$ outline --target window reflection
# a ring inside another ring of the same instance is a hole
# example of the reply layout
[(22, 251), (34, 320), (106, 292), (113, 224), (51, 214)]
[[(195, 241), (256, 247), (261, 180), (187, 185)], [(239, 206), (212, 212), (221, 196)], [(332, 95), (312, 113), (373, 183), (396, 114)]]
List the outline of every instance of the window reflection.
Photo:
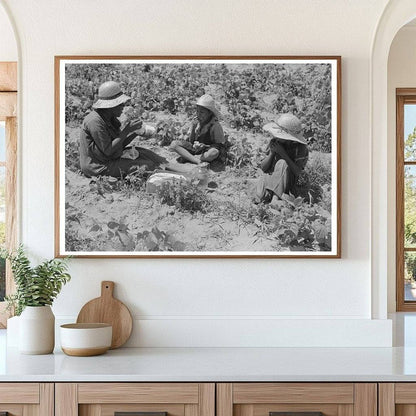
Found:
[(416, 161), (416, 104), (405, 104), (404, 109), (404, 140), (405, 144), (404, 155), (404, 161)]
[[(5, 162), (5, 123), (0, 121), (0, 248), (5, 246), (5, 182), (6, 173)], [(0, 302), (4, 300), (5, 292), (5, 265), (4, 260), (0, 259)]]
[(416, 248), (416, 104), (404, 104), (404, 186), (404, 264), (404, 301), (416, 301), (416, 252), (414, 251)]

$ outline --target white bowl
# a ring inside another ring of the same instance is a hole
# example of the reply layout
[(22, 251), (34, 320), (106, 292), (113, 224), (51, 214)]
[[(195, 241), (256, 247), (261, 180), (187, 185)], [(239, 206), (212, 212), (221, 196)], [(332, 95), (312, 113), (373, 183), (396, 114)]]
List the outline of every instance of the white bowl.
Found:
[(110, 324), (102, 323), (75, 323), (62, 325), (61, 324), (60, 331), (61, 348), (65, 354), (73, 356), (90, 356), (103, 354), (111, 347), (112, 335), (112, 327)]

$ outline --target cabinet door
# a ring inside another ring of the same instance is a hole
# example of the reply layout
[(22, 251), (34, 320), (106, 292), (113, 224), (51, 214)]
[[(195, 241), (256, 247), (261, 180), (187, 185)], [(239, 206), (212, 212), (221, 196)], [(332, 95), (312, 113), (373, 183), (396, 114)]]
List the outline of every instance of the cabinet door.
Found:
[(0, 383), (0, 415), (15, 416), (54, 416), (54, 385), (50, 383)]
[(377, 385), (373, 383), (219, 383), (217, 387), (217, 416), (377, 416)]
[(416, 383), (379, 383), (379, 410), (380, 416), (416, 416)]
[(58, 383), (55, 387), (55, 416), (123, 416), (123, 413), (130, 413), (130, 416), (134, 416), (135, 412), (138, 416), (215, 416), (215, 384), (211, 383), (79, 383), (75, 384), (65, 383)]

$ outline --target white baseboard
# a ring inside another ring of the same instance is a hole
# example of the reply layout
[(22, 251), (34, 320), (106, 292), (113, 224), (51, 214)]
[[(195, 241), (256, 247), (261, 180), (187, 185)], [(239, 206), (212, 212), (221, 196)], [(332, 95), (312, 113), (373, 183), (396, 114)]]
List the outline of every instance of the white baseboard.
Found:
[[(140, 317), (134, 320), (133, 333), (129, 340), (124, 346), (129, 347), (392, 347), (392, 320), (351, 319), (259, 319), (255, 318), (235, 319), (194, 319), (175, 319), (164, 318), (152, 319)], [(57, 317), (57, 324), (72, 322), (69, 317)]]

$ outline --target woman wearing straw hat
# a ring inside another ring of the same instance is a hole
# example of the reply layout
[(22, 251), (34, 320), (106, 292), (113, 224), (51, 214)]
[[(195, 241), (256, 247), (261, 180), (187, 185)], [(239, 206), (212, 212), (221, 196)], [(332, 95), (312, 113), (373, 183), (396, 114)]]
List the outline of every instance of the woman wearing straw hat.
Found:
[(218, 120), (219, 116), (219, 112), (216, 107), (213, 99), (209, 94), (204, 94), (197, 100), (196, 105), (197, 115), (191, 126), (188, 140), (184, 141), (173, 141), (170, 148), (181, 156), (181, 161), (190, 162), (196, 164), (211, 162), (218, 158), (225, 142), (223, 130)]
[(147, 170), (153, 170), (167, 164), (167, 160), (149, 150), (140, 148), (139, 155), (132, 156), (127, 154), (126, 148), (138, 134), (144, 136), (151, 135), (152, 131), (143, 127), (141, 121), (128, 122), (122, 129), (118, 119), (121, 115), (125, 104), (131, 99), (122, 92), (119, 83), (112, 81), (108, 81), (99, 86), (98, 99), (93, 105), (93, 110), (85, 118), (82, 125), (80, 139), (80, 163), (82, 172), (88, 177), (104, 175), (119, 177), (138, 167), (143, 167)]
[(290, 113), (286, 113), (279, 116), (276, 122), (269, 123), (262, 128), (273, 136), (269, 144), (269, 153), (263, 160), (260, 166), (264, 174), (259, 179), (256, 190), (256, 197), (258, 202), (270, 203), (275, 194), (280, 199), (283, 193), (293, 193), (297, 179), (307, 163), (308, 157), (308, 150), (306, 142), (302, 134), (302, 128), (300, 120), (294, 115)]

